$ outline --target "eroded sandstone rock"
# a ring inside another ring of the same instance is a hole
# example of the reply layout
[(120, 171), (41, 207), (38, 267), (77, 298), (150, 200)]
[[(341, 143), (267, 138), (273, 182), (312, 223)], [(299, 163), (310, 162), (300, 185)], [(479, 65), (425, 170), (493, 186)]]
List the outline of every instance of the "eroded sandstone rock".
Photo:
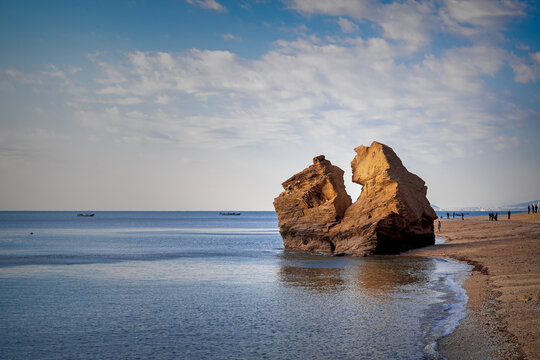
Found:
[(344, 171), (333, 165), (323, 156), (319, 156), (313, 159), (313, 164), (301, 172), (293, 176), (282, 184), (284, 190), (274, 201), (274, 206), (278, 215), (280, 231), (284, 241), (285, 248), (312, 251), (321, 251), (330, 252), (334, 251), (334, 245), (328, 237), (329, 230), (340, 222), (344, 215), (346, 210), (352, 203), (350, 196), (346, 193), (343, 178)]
[(343, 181), (343, 171), (321, 156), (314, 159), (314, 164), (283, 183), (284, 191), (273, 201), (279, 220), (280, 231), (287, 249), (368, 255), (379, 253), (396, 253), (413, 248), (434, 244), (433, 220), (437, 217), (426, 197), (427, 189), (422, 179), (407, 171), (400, 160), (391, 148), (383, 144), (373, 142), (369, 147), (361, 146), (355, 149), (357, 154), (351, 164), (353, 172), (353, 181), (363, 186), (362, 192), (357, 201), (351, 205), (351, 199), (346, 193)]

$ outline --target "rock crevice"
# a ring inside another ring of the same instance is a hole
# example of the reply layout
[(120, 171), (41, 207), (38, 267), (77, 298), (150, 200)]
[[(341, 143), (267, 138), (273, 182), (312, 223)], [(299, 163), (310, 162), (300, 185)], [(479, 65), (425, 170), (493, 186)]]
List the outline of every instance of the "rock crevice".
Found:
[(343, 170), (333, 165), (322, 155), (314, 158), (312, 165), (282, 183), (284, 190), (274, 201), (274, 206), (278, 216), (280, 231), (286, 249), (363, 255), (395, 253), (418, 247), (434, 244), (433, 220), (437, 218), (426, 197), (427, 189), (423, 180), (406, 169), (399, 158), (391, 148), (378, 142), (373, 142), (369, 147), (360, 146), (355, 149), (356, 155), (351, 164), (353, 172), (353, 181), (363, 186), (362, 193), (354, 204), (346, 192), (343, 179)]

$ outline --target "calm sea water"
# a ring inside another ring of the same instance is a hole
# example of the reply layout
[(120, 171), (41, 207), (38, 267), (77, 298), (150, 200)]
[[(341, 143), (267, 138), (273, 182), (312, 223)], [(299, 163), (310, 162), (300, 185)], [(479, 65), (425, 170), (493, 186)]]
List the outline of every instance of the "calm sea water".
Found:
[(294, 359), (412, 359), (437, 358), (436, 345), (438, 339), (452, 331), (463, 316), (467, 296), (459, 285), (467, 266), (441, 260), (400, 257), (336, 257), (284, 251), (274, 212), (245, 212), (238, 216), (221, 216), (216, 212), (97, 212), (94, 217), (82, 218), (71, 212), (0, 212), (0, 358), (11, 359)]

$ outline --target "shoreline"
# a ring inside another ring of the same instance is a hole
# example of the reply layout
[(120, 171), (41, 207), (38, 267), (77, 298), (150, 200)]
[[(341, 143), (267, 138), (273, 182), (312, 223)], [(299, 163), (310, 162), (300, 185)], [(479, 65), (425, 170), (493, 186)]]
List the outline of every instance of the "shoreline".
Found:
[(441, 232), (436, 231), (436, 236), (446, 238), (445, 243), (404, 252), (403, 256), (438, 257), (470, 264), (471, 269), (463, 284), (469, 298), (466, 309), (467, 315), (452, 333), (439, 341), (439, 351), (446, 359), (533, 359), (540, 358), (540, 296), (540, 214), (512, 214), (510, 220), (489, 221), (486, 216), (461, 219), (435, 219), (435, 228), (441, 220)]
[[(467, 272), (470, 266), (450, 259), (435, 257), (428, 257), (434, 260), (436, 265), (432, 275), (432, 280), (439, 284), (436, 288), (436, 301), (430, 305), (430, 311), (435, 311), (437, 315), (434, 323), (426, 338), (427, 344), (423, 349), (425, 359), (441, 359), (444, 355), (440, 345), (440, 340), (453, 333), (460, 323), (467, 315), (466, 308), (468, 301), (468, 297), (463, 286), (463, 282), (467, 276)], [(444, 313), (444, 316), (439, 316)]]

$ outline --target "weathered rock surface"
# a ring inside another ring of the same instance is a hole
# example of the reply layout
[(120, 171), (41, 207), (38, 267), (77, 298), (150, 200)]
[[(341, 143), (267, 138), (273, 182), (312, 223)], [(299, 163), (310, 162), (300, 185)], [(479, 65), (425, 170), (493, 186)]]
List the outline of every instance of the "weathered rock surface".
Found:
[(413, 248), (434, 244), (433, 220), (437, 217), (426, 197), (427, 187), (422, 179), (408, 171), (391, 148), (383, 144), (373, 142), (369, 147), (361, 146), (355, 149), (357, 154), (351, 163), (353, 174), (353, 181), (363, 186), (362, 193), (353, 205), (346, 192), (343, 181), (343, 171), (321, 156), (314, 158), (314, 164), (283, 183), (284, 191), (274, 201), (285, 248), (290, 249), (364, 255), (391, 253), (396, 253)]
[(282, 186), (286, 190), (275, 199), (274, 204), (279, 220), (280, 230), (286, 248), (310, 251), (317, 251), (334, 252), (333, 242), (328, 238), (329, 230), (340, 222), (344, 215), (346, 210), (352, 203), (350, 196), (346, 192), (343, 177), (344, 172), (338, 167), (333, 165), (323, 156), (319, 156), (313, 159), (313, 164), (304, 170), (285, 181)]

